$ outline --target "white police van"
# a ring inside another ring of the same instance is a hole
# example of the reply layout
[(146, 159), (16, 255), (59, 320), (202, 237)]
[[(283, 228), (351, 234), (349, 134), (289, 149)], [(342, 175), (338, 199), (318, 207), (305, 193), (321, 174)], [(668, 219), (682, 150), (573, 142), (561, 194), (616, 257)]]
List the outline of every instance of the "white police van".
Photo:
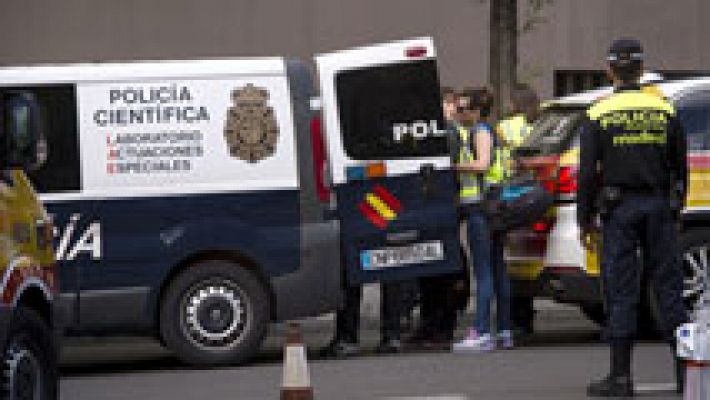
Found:
[(354, 283), (407, 278), (459, 269), (454, 180), (442, 119), (434, 45), (428, 37), (317, 56), (323, 120), (310, 107), (315, 90), (307, 64), (282, 58), (175, 61), (67, 65), (0, 69), (0, 95), (22, 93), (34, 101), (32, 115), (44, 135), (45, 162), (29, 175), (55, 221), (56, 253), (60, 268), (62, 298), (69, 303), (68, 333), (76, 335), (155, 334), (185, 362), (207, 364), (241, 362), (257, 351), (270, 322), (318, 315), (338, 308), (344, 279)]

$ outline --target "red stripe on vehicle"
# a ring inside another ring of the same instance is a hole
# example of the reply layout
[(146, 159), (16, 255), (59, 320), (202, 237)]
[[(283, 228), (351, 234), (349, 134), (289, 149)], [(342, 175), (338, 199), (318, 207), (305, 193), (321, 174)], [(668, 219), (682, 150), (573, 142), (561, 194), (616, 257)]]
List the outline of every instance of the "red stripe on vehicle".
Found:
[(56, 269), (53, 264), (43, 267), (38, 265), (13, 267), (4, 278), (5, 282), (5, 286), (0, 288), (1, 297), (0, 298), (0, 303), (10, 304), (17, 299), (15, 298), (19, 295), (18, 290), (22, 289), (22, 285), (32, 278), (38, 280), (40, 285), (45, 286), (53, 295), (57, 293), (56, 279), (55, 278)]
[(358, 207), (361, 213), (376, 226), (381, 229), (385, 229), (387, 225), (387, 221), (381, 216), (370, 206), (364, 202), (358, 203)]
[(383, 187), (379, 185), (377, 185), (373, 188), (373, 192), (392, 209), (395, 213), (399, 213), (401, 209), (401, 204), (399, 200), (393, 195)]
[(6, 304), (10, 304), (14, 299), (16, 295), (18, 290), (23, 282), (27, 279), (26, 275), (28, 275), (27, 271), (23, 270), (27, 268), (19, 268), (11, 271), (7, 279), (6, 284), (4, 288), (0, 288), (3, 292), (2, 302)]
[(691, 168), (710, 168), (710, 154), (697, 154), (690, 153), (688, 156), (688, 166)]

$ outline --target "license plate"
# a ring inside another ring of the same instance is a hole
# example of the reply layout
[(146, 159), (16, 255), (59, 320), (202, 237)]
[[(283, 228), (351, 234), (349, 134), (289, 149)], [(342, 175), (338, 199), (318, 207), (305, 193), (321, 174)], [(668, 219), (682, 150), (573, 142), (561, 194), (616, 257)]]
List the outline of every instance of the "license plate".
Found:
[(360, 256), (362, 268), (366, 270), (379, 269), (403, 266), (413, 264), (419, 264), (443, 260), (444, 256), (443, 244), (440, 240), (427, 242), (417, 243), (412, 245), (399, 247), (390, 247), (386, 248), (362, 251)]

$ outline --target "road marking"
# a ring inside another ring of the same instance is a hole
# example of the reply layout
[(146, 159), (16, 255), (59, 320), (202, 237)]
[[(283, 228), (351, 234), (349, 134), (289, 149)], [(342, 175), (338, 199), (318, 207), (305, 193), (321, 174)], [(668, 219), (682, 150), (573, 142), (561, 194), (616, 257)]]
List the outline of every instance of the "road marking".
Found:
[(634, 389), (638, 394), (647, 393), (670, 392), (675, 392), (676, 388), (676, 383), (644, 383), (642, 384), (636, 384)]
[(469, 400), (468, 396), (457, 394), (446, 394), (444, 395), (420, 396), (409, 396), (387, 397), (382, 400)]

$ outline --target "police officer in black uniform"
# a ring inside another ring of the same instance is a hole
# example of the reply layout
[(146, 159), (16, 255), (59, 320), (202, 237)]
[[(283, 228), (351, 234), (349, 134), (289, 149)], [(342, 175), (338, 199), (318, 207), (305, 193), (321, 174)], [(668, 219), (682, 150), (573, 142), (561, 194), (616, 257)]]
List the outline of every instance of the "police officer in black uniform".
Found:
[[(631, 357), (633, 340), (636, 333), (641, 270), (638, 260), (638, 247), (644, 256), (644, 265), (651, 279), (663, 319), (662, 333), (672, 342), (674, 329), (688, 319), (682, 299), (682, 266), (678, 244), (678, 221), (687, 189), (687, 176), (685, 135), (672, 105), (657, 94), (644, 92), (639, 84), (643, 66), (643, 54), (641, 44), (635, 39), (618, 39), (613, 42), (608, 54), (609, 73), (614, 85), (614, 93), (596, 103), (587, 111), (581, 134), (581, 145), (578, 210), (578, 219), (584, 244), (589, 247), (599, 219), (602, 227), (602, 262), (604, 290), (608, 308), (608, 330), (611, 347), (611, 370), (607, 378), (589, 384), (588, 395), (595, 397), (619, 397), (632, 396)], [(678, 379), (682, 378), (682, 370), (677, 366)], [(682, 383), (679, 379), (678, 390), (682, 392)]]
[[(345, 358), (355, 356), (360, 353), (359, 343), (360, 311), (363, 294), (363, 285), (352, 286), (348, 284), (344, 289), (345, 293), (344, 300), (344, 307), (336, 313), (336, 325), (335, 335), (331, 342), (320, 352), (321, 356), (327, 358)], [(402, 352), (402, 344), (400, 340), (401, 328), (401, 291), (402, 287), (399, 282), (381, 282), (380, 313), (381, 322), (380, 326), (381, 340), (375, 351), (380, 354), (397, 353)]]

